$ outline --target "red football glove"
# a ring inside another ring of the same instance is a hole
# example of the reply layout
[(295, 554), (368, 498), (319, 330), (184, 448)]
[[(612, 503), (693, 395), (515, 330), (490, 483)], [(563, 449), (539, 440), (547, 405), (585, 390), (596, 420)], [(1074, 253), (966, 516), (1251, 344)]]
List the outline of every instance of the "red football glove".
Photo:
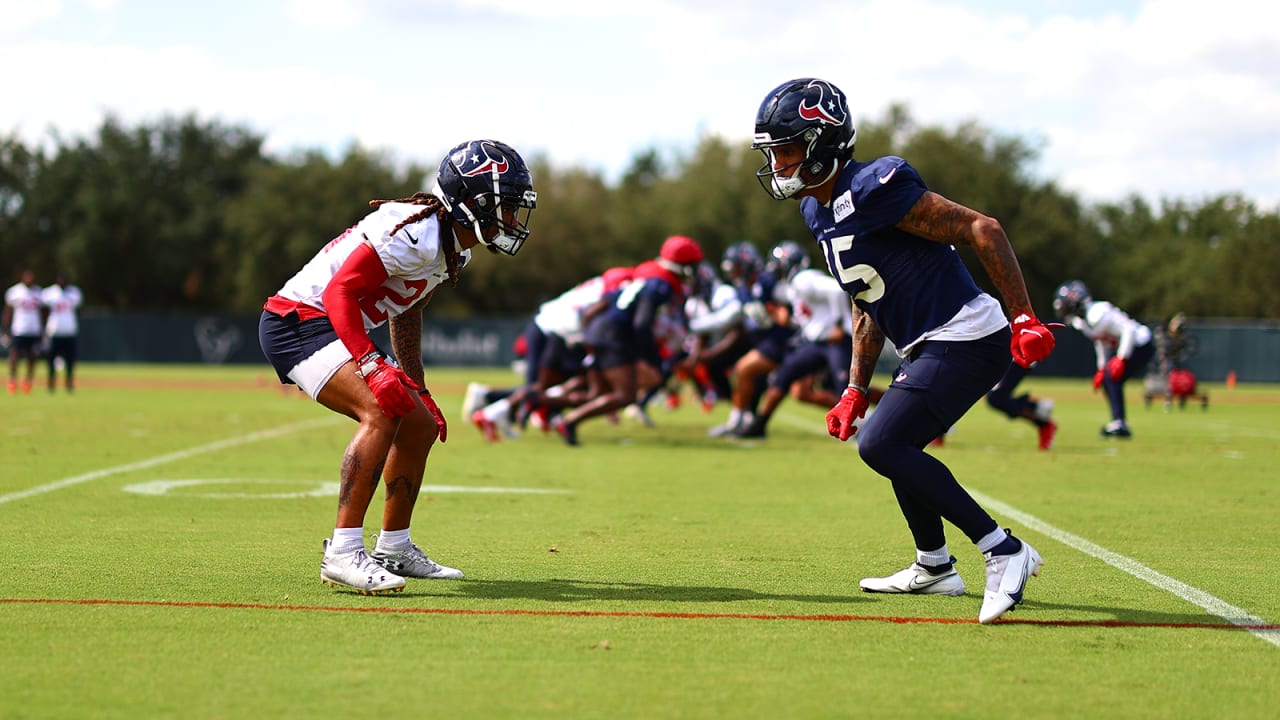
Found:
[(1126, 360), (1118, 356), (1114, 356), (1106, 363), (1106, 370), (1111, 380), (1118, 382), (1124, 378), (1126, 370)]
[(856, 433), (855, 420), (864, 416), (869, 404), (869, 400), (866, 393), (861, 389), (850, 386), (846, 388), (836, 406), (831, 409), (826, 416), (827, 428), (829, 435), (845, 442)]
[(1098, 391), (1102, 386), (1104, 379), (1104, 370), (1100, 369), (1095, 372), (1092, 385), (1094, 392)]
[(1043, 324), (1033, 316), (1023, 313), (1013, 320), (1012, 327), (1011, 352), (1014, 361), (1026, 369), (1048, 357), (1054, 348), (1056, 342), (1052, 332), (1052, 328), (1065, 326), (1060, 323)]
[(371, 353), (360, 360), (356, 373), (362, 377), (373, 393), (382, 412), (391, 419), (398, 419), (405, 416), (414, 409), (415, 405), (411, 391), (418, 391), (417, 387), (400, 368), (390, 364), (382, 356)]
[(419, 390), (419, 395), (424, 405), (431, 413), (434, 417), (438, 432), (438, 437), (441, 443), (447, 442), (447, 423), (444, 414), (434, 400), (429, 391), (425, 390)]

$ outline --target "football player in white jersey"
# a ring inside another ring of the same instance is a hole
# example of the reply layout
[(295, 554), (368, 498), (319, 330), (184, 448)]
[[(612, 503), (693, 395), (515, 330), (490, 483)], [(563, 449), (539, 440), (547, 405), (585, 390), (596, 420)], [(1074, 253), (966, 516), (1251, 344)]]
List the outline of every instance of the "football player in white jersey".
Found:
[[(369, 595), (401, 591), (407, 578), (462, 578), (462, 571), (435, 563), (409, 537), (410, 522), (432, 444), (448, 439), (445, 416), (425, 386), (421, 352), (423, 308), (444, 280), (454, 285), (476, 246), (514, 257), (529, 235), (528, 221), (537, 200), (528, 166), (512, 147), (494, 140), (472, 140), (458, 145), (442, 160), (433, 190), (396, 201), (372, 200), (373, 212), (328, 244), (265, 303), (259, 331), (261, 346), (283, 383), (297, 385), (319, 403), (360, 423), (343, 457), (337, 519), (333, 536), (324, 540), (321, 581)], [(363, 537), (365, 516), (382, 476), (386, 487), (381, 529), (372, 552), (366, 552)], [(368, 331), (388, 322), (394, 359), (387, 356), (372, 342)]]
[(55, 392), (59, 360), (61, 360), (65, 374), (65, 389), (69, 393), (74, 391), (74, 373), (78, 352), (78, 322), (77, 311), (83, 300), (81, 291), (77, 286), (70, 284), (66, 275), (60, 272), (55, 278), (55, 284), (43, 289), (41, 300), (47, 314), (43, 335), (50, 341), (47, 359), (49, 392)]
[(35, 273), (28, 268), (21, 274), (21, 281), (6, 290), (3, 317), (3, 330), (9, 337), (8, 375), (7, 390), (10, 395), (16, 394), (18, 388), (20, 360), (26, 360), (26, 372), (21, 384), (22, 392), (27, 395), (31, 392), (36, 356), (42, 333), (41, 288), (35, 284)]
[(1053, 305), (1056, 313), (1095, 344), (1096, 370), (1093, 380), (1093, 390), (1105, 389), (1112, 420), (1101, 428), (1101, 437), (1127, 439), (1133, 435), (1126, 421), (1123, 386), (1125, 380), (1142, 376), (1155, 350), (1152, 331), (1147, 326), (1136, 321), (1110, 302), (1093, 300), (1087, 286), (1078, 279), (1062, 284), (1056, 292)]

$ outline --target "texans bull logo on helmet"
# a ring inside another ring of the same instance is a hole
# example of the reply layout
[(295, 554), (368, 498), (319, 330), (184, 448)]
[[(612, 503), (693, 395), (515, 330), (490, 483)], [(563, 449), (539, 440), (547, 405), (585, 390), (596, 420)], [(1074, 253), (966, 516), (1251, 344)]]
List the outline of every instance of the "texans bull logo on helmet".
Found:
[(468, 155), (465, 149), (455, 155), (451, 160), (458, 169), (460, 175), (467, 177), (472, 177), (491, 172), (500, 175), (506, 172), (509, 166), (507, 160), (504, 156), (498, 161), (489, 156), (484, 144), (477, 144), (481, 152)]
[(798, 108), (798, 113), (804, 120), (815, 121), (838, 126), (846, 122), (848, 115), (841, 94), (833, 91), (829, 84), (820, 80), (814, 80), (806, 86), (804, 98)]

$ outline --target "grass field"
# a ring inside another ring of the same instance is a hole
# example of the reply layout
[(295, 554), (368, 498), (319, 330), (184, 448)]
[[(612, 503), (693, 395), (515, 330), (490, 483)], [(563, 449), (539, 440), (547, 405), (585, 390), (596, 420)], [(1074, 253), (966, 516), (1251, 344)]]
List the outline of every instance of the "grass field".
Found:
[(766, 441), (730, 443), (704, 436), (726, 411), (654, 410), (658, 426), (583, 424), (579, 449), (537, 432), (490, 446), (457, 415), (466, 381), (514, 382), (510, 372), (428, 369), (431, 384), (450, 416), (450, 440), (433, 451), (413, 535), (439, 561), (464, 569), (464, 581), (413, 581), (402, 595), (366, 598), (319, 583), (320, 540), (333, 529), (338, 461), (354, 427), (294, 392), (281, 392), (267, 369), (87, 366), (78, 393), (0, 398), (0, 718), (312, 718), (321, 717), (558, 718), (822, 718), (826, 717), (1255, 718), (1280, 716), (1280, 386), (1209, 386), (1210, 408), (1144, 409), (1132, 383), (1129, 443), (1099, 440), (1106, 404), (1083, 380), (1027, 379), (1023, 387), (1055, 398), (1061, 431), (1053, 451), (1037, 452), (1033, 428), (976, 406), (937, 452), (1001, 522), (1041, 550), (1047, 565), (1028, 586), (1026, 603), (993, 627), (976, 624), (984, 577), (981, 554), (951, 527), (948, 539), (969, 590), (963, 598), (869, 595), (858, 592), (858, 578), (893, 571), (914, 559), (911, 543), (887, 483), (822, 431), (820, 408), (784, 404)]

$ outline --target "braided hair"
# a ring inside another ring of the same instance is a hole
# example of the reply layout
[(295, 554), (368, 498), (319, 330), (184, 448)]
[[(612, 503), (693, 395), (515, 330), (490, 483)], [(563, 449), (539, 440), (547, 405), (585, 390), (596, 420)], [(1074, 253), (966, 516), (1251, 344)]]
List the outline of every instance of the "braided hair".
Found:
[(451, 216), (440, 200), (434, 195), (424, 192), (416, 192), (411, 197), (392, 200), (382, 200), (376, 199), (368, 202), (371, 207), (376, 208), (387, 203), (403, 203), (424, 206), (423, 209), (411, 215), (396, 225), (390, 234), (393, 235), (403, 228), (435, 215), (438, 221), (438, 244), (445, 256), (446, 266), (451, 287), (456, 287), (459, 272), (458, 261), (458, 252), (452, 228)]

